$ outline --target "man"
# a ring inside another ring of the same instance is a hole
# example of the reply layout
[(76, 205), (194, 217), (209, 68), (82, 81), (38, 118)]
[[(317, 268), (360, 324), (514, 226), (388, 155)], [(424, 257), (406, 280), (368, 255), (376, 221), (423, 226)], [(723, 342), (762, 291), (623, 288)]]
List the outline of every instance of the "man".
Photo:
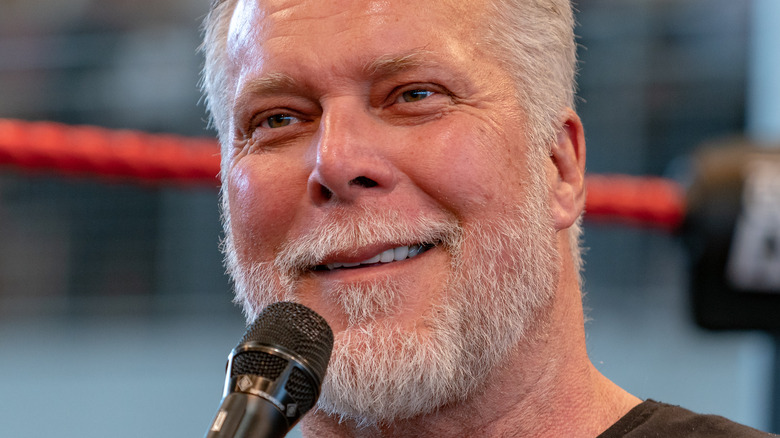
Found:
[[(281, 299), (299, 301), (326, 317), (337, 338), (317, 411), (303, 419), (302, 429), (307, 436), (481, 436), (570, 437), (676, 435), (647, 419), (674, 416), (676, 421), (688, 412), (639, 400), (605, 378), (591, 364), (586, 354), (580, 286), (579, 222), (584, 202), (585, 147), (582, 124), (573, 109), (575, 54), (572, 13), (568, 0), (471, 1), (467, 0), (226, 0), (216, 2), (206, 22), (204, 86), (221, 142), (226, 262), (249, 320), (267, 304)], [(756, 433), (728, 423), (726, 435)]]

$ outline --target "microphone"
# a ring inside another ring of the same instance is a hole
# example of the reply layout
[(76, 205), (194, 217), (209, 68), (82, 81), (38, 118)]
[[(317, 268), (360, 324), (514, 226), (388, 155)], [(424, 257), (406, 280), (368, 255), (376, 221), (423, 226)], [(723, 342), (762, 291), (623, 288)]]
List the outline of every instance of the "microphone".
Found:
[(206, 434), (205, 438), (259, 438), (284, 437), (300, 418), (316, 404), (333, 345), (333, 333), (323, 317), (301, 304), (289, 302), (278, 302), (265, 307), (230, 354), (228, 360), (223, 397), (219, 409)]

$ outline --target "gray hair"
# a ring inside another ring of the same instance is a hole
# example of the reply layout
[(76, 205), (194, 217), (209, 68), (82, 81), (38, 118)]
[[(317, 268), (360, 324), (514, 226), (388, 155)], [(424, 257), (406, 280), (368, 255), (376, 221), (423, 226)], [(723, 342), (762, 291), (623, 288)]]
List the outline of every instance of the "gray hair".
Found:
[[(488, 6), (484, 39), (476, 44), (484, 44), (485, 50), (494, 56), (514, 78), (517, 98), (528, 119), (527, 139), (530, 144), (549, 154), (549, 147), (556, 139), (561, 123), (560, 117), (564, 108), (575, 108), (576, 47), (571, 0), (491, 0)], [(230, 22), (237, 0), (214, 0), (204, 22), (204, 41), (202, 47), (205, 59), (201, 83), (210, 117), (223, 147), (231, 143), (228, 112), (230, 107), (229, 65), (226, 45)], [(576, 272), (582, 272), (582, 259), (580, 247), (581, 233), (581, 217), (569, 229), (571, 253)], [(226, 168), (223, 164), (223, 177)]]
[(220, 142), (224, 147), (230, 143), (229, 123), (230, 91), (228, 76), (228, 69), (229, 63), (227, 51), (227, 41), (231, 19), (237, 0), (213, 0), (209, 12), (204, 20), (203, 27), (203, 42), (200, 48), (204, 55), (205, 62), (201, 77), (201, 86), (207, 109), (210, 115), (210, 122), (217, 130)]

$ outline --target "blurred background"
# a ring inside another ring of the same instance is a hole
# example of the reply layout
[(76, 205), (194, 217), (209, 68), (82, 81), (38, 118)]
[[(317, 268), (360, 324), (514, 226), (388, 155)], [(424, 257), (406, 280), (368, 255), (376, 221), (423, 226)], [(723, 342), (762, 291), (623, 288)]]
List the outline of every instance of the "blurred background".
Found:
[[(243, 316), (231, 302), (231, 291), (221, 263), (217, 187), (159, 187), (22, 170), (6, 164), (0, 170), (0, 423), (8, 437), (190, 437), (203, 435), (220, 401), (226, 356), (244, 332)], [(778, 139), (777, 92), (765, 78), (780, 41), (767, 30), (780, 20), (776, 0), (579, 0), (577, 8), (581, 66), (579, 111), (586, 127), (589, 172), (663, 176), (686, 183), (686, 157), (705, 144), (739, 136), (772, 141)], [(209, 0), (0, 0), (0, 118), (53, 121), (212, 138), (197, 85), (200, 66), (199, 27)], [(586, 220), (586, 295), (588, 342), (592, 360), (608, 377), (638, 396), (678, 404), (703, 413), (716, 413), (764, 430), (780, 431), (775, 337), (770, 332), (754, 330), (707, 330), (696, 324), (691, 303), (689, 257), (679, 235), (658, 229)]]

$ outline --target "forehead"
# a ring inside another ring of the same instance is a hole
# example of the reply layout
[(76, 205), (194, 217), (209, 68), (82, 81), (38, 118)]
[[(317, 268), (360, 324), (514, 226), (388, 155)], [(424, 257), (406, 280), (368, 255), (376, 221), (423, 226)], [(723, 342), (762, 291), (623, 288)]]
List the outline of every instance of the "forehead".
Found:
[(369, 64), (374, 60), (389, 55), (417, 50), (465, 58), (476, 49), (482, 15), (478, 6), (482, 1), (454, 0), (239, 0), (231, 18), (228, 37), (228, 53), (235, 67), (259, 69), (269, 63), (279, 63), (290, 59), (301, 66), (336, 68), (345, 67), (356, 63)]

